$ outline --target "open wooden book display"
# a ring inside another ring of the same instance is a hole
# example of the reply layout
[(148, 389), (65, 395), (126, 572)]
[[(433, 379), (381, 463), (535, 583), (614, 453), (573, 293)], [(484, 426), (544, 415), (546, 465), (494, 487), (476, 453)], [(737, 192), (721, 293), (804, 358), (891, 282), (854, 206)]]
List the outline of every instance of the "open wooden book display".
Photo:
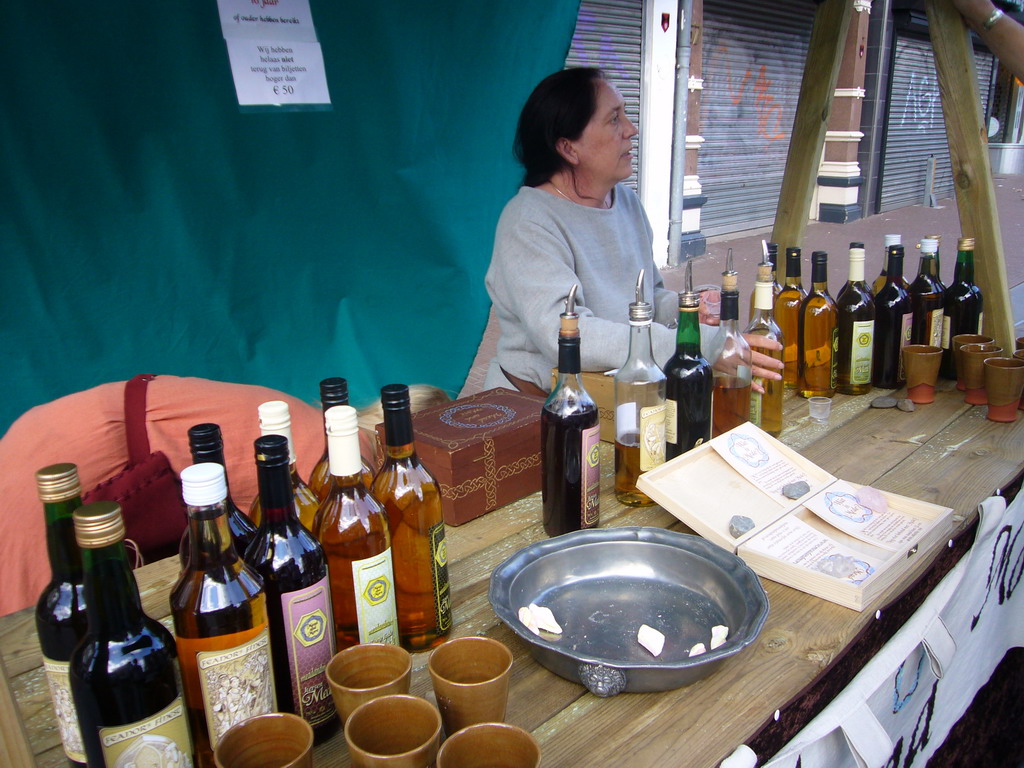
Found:
[(736, 553), (759, 575), (859, 611), (910, 568), (917, 553), (948, 537), (952, 526), (952, 509), (886, 492), (861, 492), (861, 488), (833, 476), (748, 422), (640, 476), (638, 487), (701, 536)]

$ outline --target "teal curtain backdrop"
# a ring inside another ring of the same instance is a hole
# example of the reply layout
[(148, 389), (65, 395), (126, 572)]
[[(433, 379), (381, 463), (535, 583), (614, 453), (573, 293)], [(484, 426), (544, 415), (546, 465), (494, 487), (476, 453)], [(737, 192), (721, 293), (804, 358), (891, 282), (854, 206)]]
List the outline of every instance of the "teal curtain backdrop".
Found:
[(263, 384), (315, 402), (321, 377), (347, 376), (356, 406), (371, 401), (386, 382), (427, 383), (458, 393), (485, 328), (489, 303), (483, 283), (498, 215), (520, 180), (510, 147), (519, 108), (537, 80), (564, 65), (580, 0), (549, 0), (356, 3), (312, 0), (312, 12), (324, 57), (333, 110), (244, 113), (238, 107), (215, 0), (179, 3), (3, 2), (4, 89), (0, 99), (0, 253), (0, 338), (6, 387), (0, 410), (0, 433), (27, 408), (97, 384), (152, 372)]

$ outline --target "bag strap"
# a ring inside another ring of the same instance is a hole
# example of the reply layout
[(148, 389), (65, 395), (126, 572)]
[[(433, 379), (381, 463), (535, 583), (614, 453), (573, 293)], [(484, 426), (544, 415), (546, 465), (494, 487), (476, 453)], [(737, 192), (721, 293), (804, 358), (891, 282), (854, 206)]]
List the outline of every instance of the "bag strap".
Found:
[(125, 425), (129, 462), (129, 467), (141, 462), (151, 453), (146, 426), (146, 399), (148, 383), (157, 376), (153, 374), (140, 374), (126, 382), (124, 399)]

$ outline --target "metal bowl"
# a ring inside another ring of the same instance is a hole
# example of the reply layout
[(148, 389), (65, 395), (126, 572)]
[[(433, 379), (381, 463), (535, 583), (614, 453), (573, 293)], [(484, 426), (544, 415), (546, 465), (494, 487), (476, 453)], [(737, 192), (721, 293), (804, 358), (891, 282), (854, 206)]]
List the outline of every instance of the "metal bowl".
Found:
[[(699, 537), (657, 528), (627, 527), (579, 531), (542, 541), (518, 551), (493, 571), (488, 596), (497, 616), (528, 644), (535, 659), (560, 676), (582, 684), (599, 697), (623, 692), (663, 691), (688, 685), (712, 673), (726, 660), (754, 641), (768, 616), (768, 598), (755, 573), (737, 556)], [(532, 603), (550, 608), (564, 632), (535, 634), (518, 619), (519, 609)], [(663, 651), (657, 658), (637, 642), (637, 631), (645, 623), (666, 635)], [(711, 626), (729, 626), (727, 643), (710, 651)], [(690, 648), (700, 642), (710, 650), (690, 658)]]

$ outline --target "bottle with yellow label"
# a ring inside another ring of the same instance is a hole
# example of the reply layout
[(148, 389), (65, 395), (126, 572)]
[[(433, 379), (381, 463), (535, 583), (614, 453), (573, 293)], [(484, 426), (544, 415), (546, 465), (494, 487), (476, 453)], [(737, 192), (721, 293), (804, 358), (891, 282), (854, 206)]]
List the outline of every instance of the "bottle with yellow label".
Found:
[(191, 765), (193, 750), (186, 709), (178, 684), (177, 655), (173, 636), (162, 624), (143, 613), (138, 587), (128, 561), (124, 540), (125, 530), (120, 507), (116, 502), (104, 501), (81, 506), (73, 514), (76, 538), (83, 557), (88, 625), (88, 633), (72, 654), (70, 668), (71, 686), (87, 762), (90, 767), (140, 765)]
[(324, 548), (330, 572), (335, 632), (338, 650), (361, 643), (399, 644), (395, 597), (395, 585), (388, 518), (384, 507), (363, 485), (356, 410), (348, 405), (329, 407), (324, 416), (330, 463), (326, 494), (315, 517), (313, 532)]
[(35, 611), (35, 623), (50, 691), (64, 750), (71, 766), (85, 766), (85, 758), (77, 717), (71, 695), (69, 675), (69, 661), (74, 649), (87, 632), (86, 603), (81, 553), (75, 539), (72, 514), (81, 504), (81, 489), (76, 465), (62, 462), (36, 471), (37, 492), (44, 506), (47, 547), (51, 569), (51, 579), (40, 595)]
[(260, 577), (244, 563), (237, 553), (229, 524), (228, 495), (224, 467), (216, 463), (199, 463), (185, 468), (181, 473), (182, 491), (189, 518), (189, 562), (171, 593), (171, 607), (184, 692), (196, 753), (196, 764), (202, 768), (214, 767), (213, 750), (227, 729), (244, 719), (276, 710), (266, 602)]
[(408, 386), (400, 384), (383, 386), (381, 393), (385, 435), (385, 460), (373, 483), (372, 493), (385, 507), (389, 522), (394, 570), (398, 624), (401, 645), (409, 650), (421, 650), (439, 645), (446, 639), (452, 628), (452, 612), (445, 533), (439, 485), (418, 457), (415, 448)]

